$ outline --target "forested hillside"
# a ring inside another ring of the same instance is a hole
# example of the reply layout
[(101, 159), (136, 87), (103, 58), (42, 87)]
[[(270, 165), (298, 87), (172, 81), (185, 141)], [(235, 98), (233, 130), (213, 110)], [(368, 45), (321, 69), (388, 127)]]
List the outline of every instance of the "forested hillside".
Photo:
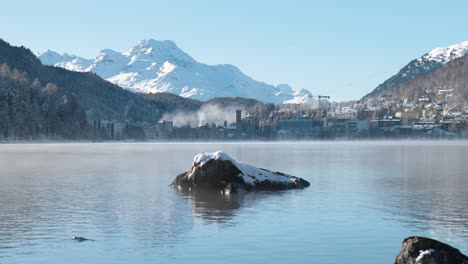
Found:
[(15, 47), (0, 39), (0, 139), (17, 140), (46, 139), (83, 139), (87, 137), (87, 121), (98, 120), (116, 120), (134, 122), (158, 122), (164, 113), (176, 111), (195, 111), (203, 104), (198, 101), (164, 93), (152, 94), (139, 94), (133, 93), (104, 80), (92, 73), (75, 72), (51, 66), (44, 66), (29, 49), (22, 47)]
[(364, 100), (374, 98), (384, 97), (391, 98), (404, 98), (412, 102), (417, 102), (418, 98), (425, 96), (428, 92), (433, 94), (438, 90), (449, 90), (453, 89), (453, 102), (461, 107), (468, 107), (468, 56), (464, 56), (449, 62), (441, 67), (416, 77), (412, 79), (401, 82), (396, 82), (381, 89), (377, 89), (363, 98)]
[(92, 73), (75, 72), (52, 66), (44, 66), (29, 49), (22, 47), (14, 47), (0, 39), (0, 64), (6, 64), (12, 69), (16, 69), (20, 72), (25, 72), (30, 78), (38, 80), (43, 87), (48, 83), (52, 83), (59, 87), (58, 94), (62, 95), (66, 93), (73, 94), (85, 110), (88, 118), (92, 120), (98, 119), (105, 120), (128, 120), (132, 122), (141, 121), (150, 121), (155, 122), (159, 120), (163, 113), (178, 110), (190, 111), (198, 109), (202, 103), (198, 101), (184, 98), (170, 94), (162, 93), (147, 95), (133, 93), (102, 79), (98, 76)]
[(85, 113), (83, 109), (78, 103), (76, 97), (69, 93), (65, 92), (59, 92), (59, 88), (55, 84), (47, 83), (44, 87), (38, 79), (31, 80), (26, 72), (21, 72), (16, 69), (11, 69), (6, 63), (0, 66), (0, 139), (21, 140), (60, 139), (81, 139), (87, 137), (87, 125)]

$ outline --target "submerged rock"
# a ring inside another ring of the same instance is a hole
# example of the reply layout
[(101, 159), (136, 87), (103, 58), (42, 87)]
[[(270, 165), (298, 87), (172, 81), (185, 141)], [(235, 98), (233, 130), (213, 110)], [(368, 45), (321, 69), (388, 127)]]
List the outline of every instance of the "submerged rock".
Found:
[(85, 237), (73, 236), (72, 239), (79, 242), (89, 241), (93, 241), (95, 240), (84, 238)]
[(395, 260), (395, 264), (468, 264), (468, 257), (462, 254), (459, 250), (439, 241), (433, 239), (422, 237), (415, 237), (417, 236), (404, 239), (401, 249)]
[(201, 153), (195, 156), (191, 170), (178, 175), (171, 186), (189, 190), (193, 188), (202, 189), (212, 189), (222, 191), (226, 193), (242, 191), (261, 190), (274, 190), (297, 189), (307, 187), (311, 184), (306, 180), (279, 172), (275, 172), (253, 166), (236, 161), (225, 153), (220, 151), (212, 153)]

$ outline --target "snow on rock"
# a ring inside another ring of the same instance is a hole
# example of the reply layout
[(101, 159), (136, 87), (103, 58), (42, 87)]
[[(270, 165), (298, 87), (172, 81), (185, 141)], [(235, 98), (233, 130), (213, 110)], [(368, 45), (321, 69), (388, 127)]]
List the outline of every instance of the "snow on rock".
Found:
[(230, 156), (225, 153), (221, 151), (216, 151), (218, 152), (208, 153), (204, 153), (204, 152), (197, 154), (194, 158), (193, 162), (193, 166), (202, 166), (207, 162), (211, 160), (228, 160), (234, 162), (236, 162)]
[(227, 154), (221, 151), (210, 153), (201, 153), (195, 156), (191, 170), (177, 176), (172, 185), (182, 188), (201, 188), (216, 189), (229, 192), (234, 192), (241, 189), (246, 190), (251, 190), (255, 189), (262, 190), (272, 190), (291, 189), (308, 187), (310, 183), (303, 179), (279, 172), (275, 172), (260, 168), (234, 160)]
[(462, 254), (459, 250), (439, 241), (430, 238), (413, 236), (404, 239), (400, 250), (395, 259), (395, 264), (423, 264), (446, 263), (468, 264), (468, 257)]
[(267, 180), (275, 182), (288, 182), (292, 183), (296, 182), (298, 178), (281, 173), (273, 172), (263, 169), (257, 168), (251, 165), (246, 164), (235, 160), (225, 153), (221, 151), (210, 153), (201, 153), (195, 156), (194, 160), (193, 165), (202, 167), (207, 162), (211, 160), (217, 160), (230, 161), (241, 171), (240, 175), (247, 184), (253, 185), (257, 182), (262, 182)]
[(435, 252), (435, 250), (433, 249), (430, 249), (426, 250), (421, 250), (419, 251), (419, 255), (416, 259), (417, 262), (421, 261), (425, 256), (428, 256)]
[(150, 39), (140, 41), (124, 52), (119, 52), (108, 49), (103, 49), (95, 59), (89, 60), (75, 56), (63, 55), (50, 51), (38, 54), (39, 59), (46, 65), (53, 65), (75, 71), (90, 71), (109, 81), (122, 87), (136, 92), (151, 93), (165, 92), (200, 100), (207, 100), (217, 97), (236, 97), (253, 98), (260, 101), (278, 103), (293, 99), (293, 89), (288, 85), (282, 84), (275, 86), (254, 80), (240, 71), (237, 67), (230, 65), (209, 65), (198, 62), (182, 50), (172, 41), (167, 40), (161, 41)]

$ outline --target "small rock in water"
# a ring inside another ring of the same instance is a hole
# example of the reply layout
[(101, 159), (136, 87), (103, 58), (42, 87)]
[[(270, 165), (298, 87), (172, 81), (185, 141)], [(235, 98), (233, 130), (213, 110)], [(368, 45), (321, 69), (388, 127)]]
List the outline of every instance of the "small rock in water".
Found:
[(401, 249), (395, 260), (395, 264), (468, 264), (468, 257), (462, 254), (459, 250), (439, 241), (433, 239), (422, 237), (415, 237), (417, 236), (404, 239)]
[(77, 241), (80, 242), (89, 241), (93, 241), (95, 240), (84, 238), (85, 237), (73, 236), (72, 239)]
[(225, 194), (233, 193), (241, 191), (264, 190), (270, 191), (275, 190), (298, 189), (307, 187), (311, 184), (304, 179), (282, 173), (259, 168), (234, 160), (224, 152), (219, 151), (212, 153), (201, 153), (195, 156), (191, 170), (178, 175), (171, 185), (185, 190), (200, 189), (207, 189), (218, 190)]

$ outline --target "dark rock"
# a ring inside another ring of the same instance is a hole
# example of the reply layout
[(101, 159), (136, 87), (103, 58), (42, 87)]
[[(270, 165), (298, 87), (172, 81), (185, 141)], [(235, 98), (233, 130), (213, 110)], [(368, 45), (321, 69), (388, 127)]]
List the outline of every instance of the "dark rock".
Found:
[(409, 237), (403, 240), (401, 249), (395, 260), (395, 264), (468, 264), (468, 257), (462, 254), (459, 250), (439, 241), (433, 239), (422, 237), (418, 237)]
[(202, 153), (196, 156), (191, 170), (178, 175), (171, 185), (175, 187), (189, 190), (193, 188), (217, 190), (227, 193), (243, 191), (262, 190), (275, 190), (296, 189), (308, 187), (310, 183), (303, 179), (285, 174), (280, 172), (274, 172), (264, 169), (257, 168), (246, 164), (235, 161), (226, 154), (221, 152), (214, 153)]
[(94, 241), (95, 240), (85, 238), (83, 237), (75, 236), (73, 237), (72, 238), (72, 239), (78, 242), (90, 241)]

